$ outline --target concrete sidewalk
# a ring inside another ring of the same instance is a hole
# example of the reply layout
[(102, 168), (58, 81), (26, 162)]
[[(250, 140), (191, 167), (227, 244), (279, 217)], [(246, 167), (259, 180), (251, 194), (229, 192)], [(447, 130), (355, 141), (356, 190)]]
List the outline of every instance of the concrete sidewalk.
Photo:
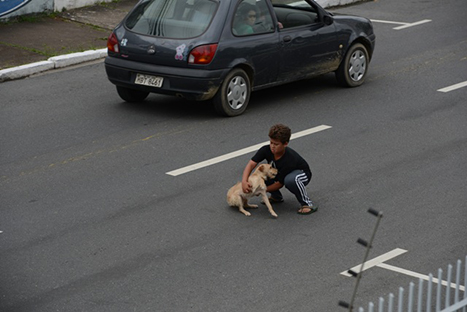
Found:
[(107, 53), (107, 39), (112, 30), (123, 18), (137, 2), (137, 0), (119, 0), (121, 1), (86, 7), (46, 16), (23, 17), (6, 23), (0, 23), (0, 82), (24, 77), (47, 70), (68, 66), (105, 57)]

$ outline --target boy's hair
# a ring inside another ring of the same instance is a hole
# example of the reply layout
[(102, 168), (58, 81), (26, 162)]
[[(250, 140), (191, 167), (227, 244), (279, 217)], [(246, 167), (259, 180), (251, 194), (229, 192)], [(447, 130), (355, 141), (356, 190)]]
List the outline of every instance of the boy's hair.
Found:
[(271, 127), (269, 133), (269, 137), (272, 139), (280, 141), (283, 144), (287, 143), (290, 141), (291, 133), (291, 129), (288, 127), (282, 124), (276, 124)]

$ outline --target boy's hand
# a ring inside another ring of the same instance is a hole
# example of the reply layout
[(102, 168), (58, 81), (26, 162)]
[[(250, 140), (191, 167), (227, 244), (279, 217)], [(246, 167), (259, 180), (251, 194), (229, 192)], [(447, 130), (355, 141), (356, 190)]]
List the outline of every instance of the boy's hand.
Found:
[(249, 181), (245, 181), (243, 182), (242, 180), (242, 189), (244, 193), (250, 193), (252, 190), (252, 185), (247, 182)]

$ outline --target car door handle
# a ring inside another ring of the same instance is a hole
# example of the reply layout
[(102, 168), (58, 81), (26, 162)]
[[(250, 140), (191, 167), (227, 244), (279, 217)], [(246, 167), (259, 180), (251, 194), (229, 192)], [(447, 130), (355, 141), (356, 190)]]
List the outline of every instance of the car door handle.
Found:
[(283, 41), (286, 42), (290, 42), (292, 40), (291, 36), (285, 36), (284, 38), (283, 36)]

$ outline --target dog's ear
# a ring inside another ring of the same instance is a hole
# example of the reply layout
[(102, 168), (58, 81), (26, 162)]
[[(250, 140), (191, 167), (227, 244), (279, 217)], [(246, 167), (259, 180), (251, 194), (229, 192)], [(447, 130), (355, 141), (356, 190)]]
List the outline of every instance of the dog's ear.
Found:
[(262, 164), (258, 167), (258, 171), (263, 172), (264, 172), (264, 166), (265, 168), (264, 164)]

